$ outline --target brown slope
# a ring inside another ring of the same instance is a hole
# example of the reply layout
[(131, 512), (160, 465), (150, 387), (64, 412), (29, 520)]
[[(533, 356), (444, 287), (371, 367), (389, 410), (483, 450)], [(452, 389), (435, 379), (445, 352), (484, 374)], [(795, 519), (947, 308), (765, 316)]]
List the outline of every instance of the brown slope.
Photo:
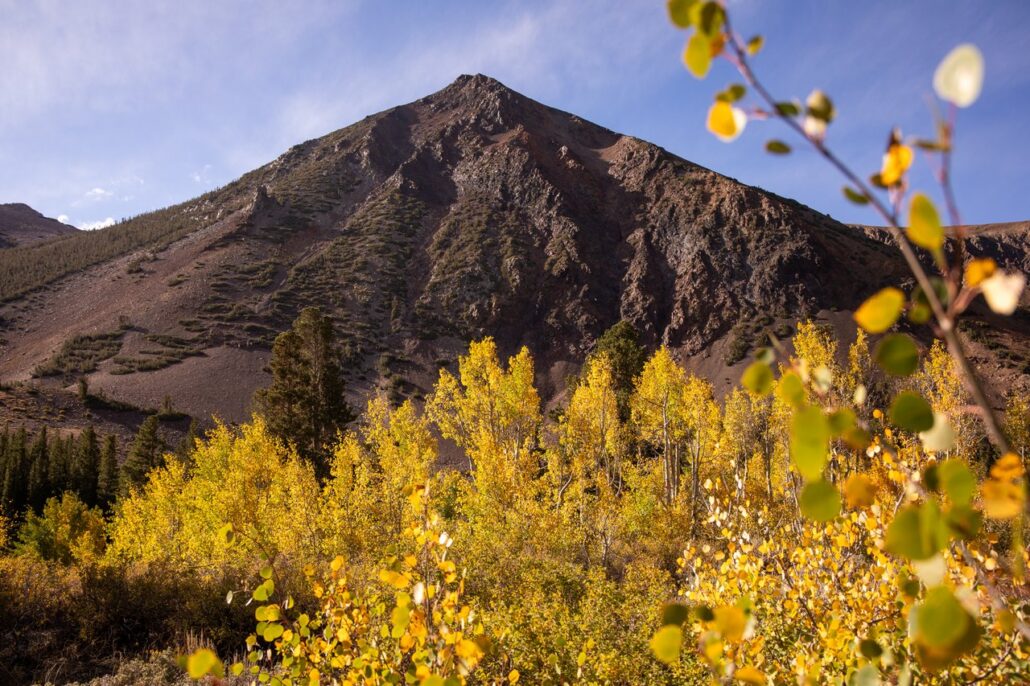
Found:
[(55, 237), (77, 232), (76, 228), (45, 216), (23, 203), (0, 203), (0, 248), (8, 248), (48, 240)]
[[(27, 379), (42, 365), (51, 367), (43, 382), (60, 386), (87, 372), (93, 387), (141, 405), (156, 406), (167, 393), (193, 414), (218, 413), (233, 420), (245, 416), (249, 395), (268, 379), (262, 370), (273, 337), (307, 304), (330, 310), (339, 328), (350, 383), (359, 393), (379, 384), (397, 396), (421, 394), (432, 384), (438, 365), (451, 363), (471, 338), (493, 334), (505, 352), (527, 344), (536, 352), (546, 393), (554, 394), (598, 334), (621, 318), (634, 322), (649, 344), (667, 343), (715, 379), (737, 377), (724, 362), (741, 358), (769, 329), (784, 332), (800, 317), (820, 315), (845, 324), (848, 311), (876, 288), (904, 280), (903, 264), (883, 242), (800, 205), (687, 162), (647, 142), (624, 136), (533, 101), (484, 76), (466, 76), (427, 98), (383, 112), (322, 138), (306, 142), (216, 193), (71, 241), (60, 241), (23, 263), (61, 256), (45, 280), (23, 269), (12, 300), (0, 307), (0, 333), (6, 340), (0, 364), (0, 380)], [(77, 333), (95, 337), (72, 341), (64, 356), (53, 357)], [(91, 256), (72, 274), (67, 266), (80, 255)]]

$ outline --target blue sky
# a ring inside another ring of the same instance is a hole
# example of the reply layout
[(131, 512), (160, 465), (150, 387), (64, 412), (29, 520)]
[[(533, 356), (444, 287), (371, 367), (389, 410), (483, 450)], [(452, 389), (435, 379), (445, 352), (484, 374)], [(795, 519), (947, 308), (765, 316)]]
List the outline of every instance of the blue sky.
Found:
[[(705, 83), (694, 80), (678, 62), (684, 36), (666, 22), (663, 0), (423, 1), (153, 0), (134, 2), (0, 0), (0, 202), (24, 202), (81, 227), (129, 216), (193, 197), (272, 159), (293, 144), (349, 124), (370, 113), (423, 96), (446, 85), (461, 73), (485, 73), (532, 97), (622, 132), (647, 139), (699, 164), (803, 202), (848, 222), (874, 222), (868, 210), (851, 206), (840, 195), (841, 181), (811, 152), (773, 159), (761, 150), (766, 138), (788, 137), (779, 124), (756, 122), (733, 144), (720, 143), (704, 130), (704, 116), (714, 92), (735, 79), (728, 64), (718, 65)], [(830, 142), (857, 170), (875, 172), (891, 125), (913, 133), (932, 134), (928, 104), (934, 66), (956, 43), (973, 42), (984, 52), (987, 70), (983, 94), (974, 106), (960, 112), (955, 163), (959, 202), (966, 222), (1030, 220), (1030, 137), (1030, 1), (922, 1), (732, 0), (730, 4), (741, 34), (764, 33), (767, 43), (755, 66), (778, 97), (801, 96), (820, 86), (836, 100), (839, 120), (831, 127)], [(934, 187), (929, 173), (917, 173), (912, 181), (921, 188)]]

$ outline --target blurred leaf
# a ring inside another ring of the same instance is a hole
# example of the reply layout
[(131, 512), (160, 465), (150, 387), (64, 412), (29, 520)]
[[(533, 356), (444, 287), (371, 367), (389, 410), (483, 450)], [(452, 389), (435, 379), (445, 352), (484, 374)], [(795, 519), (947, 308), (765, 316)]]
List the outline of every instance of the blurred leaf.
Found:
[(189, 677), (196, 680), (202, 678), (210, 674), (219, 677), (223, 676), (224, 673), (222, 664), (215, 653), (211, 650), (206, 648), (200, 648), (193, 652), (187, 659), (187, 670)]
[(651, 649), (656, 658), (666, 664), (672, 664), (679, 659), (683, 638), (683, 633), (681, 627), (677, 625), (665, 625), (655, 633), (650, 642)]
[(746, 86), (736, 83), (731, 85), (726, 89), (718, 94), (717, 93), (716, 99), (724, 102), (733, 103), (738, 101), (746, 95)]
[(688, 41), (683, 54), (683, 62), (692, 75), (699, 79), (705, 78), (709, 71), (712, 59), (711, 50), (711, 44), (709, 38), (700, 32), (694, 32)]
[(827, 460), (828, 445), (831, 435), (829, 423), (821, 408), (814, 406), (795, 411), (791, 424), (791, 440), (790, 449), (793, 462), (806, 481), (814, 481), (820, 477)]
[(764, 45), (764, 38), (760, 35), (756, 35), (748, 40), (746, 46), (747, 51), (750, 56), (754, 56), (761, 50)]
[(910, 391), (902, 391), (896, 395), (890, 409), (890, 418), (892, 423), (900, 428), (916, 433), (930, 430), (934, 423), (934, 418), (931, 405), (917, 393)]
[(850, 475), (845, 483), (844, 490), (845, 498), (850, 508), (863, 508), (871, 506), (875, 501), (875, 497), (877, 490), (876, 486), (872, 479), (866, 475), (861, 473), (854, 473)]
[(795, 117), (800, 114), (800, 108), (796, 103), (785, 101), (781, 102), (775, 103), (775, 108), (778, 114), (787, 117)]
[(691, 27), (691, 17), (690, 13), (691, 7), (699, 0), (667, 0), (667, 10), (670, 21), (679, 28), (686, 29)]
[(865, 205), (870, 202), (869, 198), (864, 194), (848, 186), (844, 186), (842, 190), (845, 197), (850, 201), (858, 205)]
[(976, 480), (964, 460), (957, 458), (951, 458), (939, 464), (937, 468), (938, 480), (941, 488), (953, 504), (968, 505), (971, 501), (976, 489)]
[(835, 486), (826, 480), (821, 479), (806, 484), (800, 494), (799, 502), (802, 513), (809, 519), (819, 522), (825, 522), (830, 521), (839, 515), (841, 507), (841, 499), (840, 494)]
[(882, 333), (889, 329), (897, 320), (900, 315), (905, 302), (905, 294), (894, 286), (883, 289), (865, 301), (854, 314), (855, 321), (868, 333)]
[(886, 547), (890, 552), (910, 560), (924, 560), (933, 556), (947, 544), (948, 531), (934, 500), (927, 500), (921, 506), (909, 505), (898, 511), (888, 527), (886, 535)]
[(803, 383), (797, 373), (793, 371), (788, 371), (782, 375), (777, 386), (776, 392), (780, 398), (796, 409), (801, 408), (805, 403), (805, 392)]
[(707, 125), (708, 130), (724, 142), (731, 142), (741, 134), (747, 122), (746, 113), (724, 101), (716, 101), (709, 110)]
[(765, 148), (767, 152), (780, 155), (789, 154), (791, 150), (790, 146), (784, 142), (779, 140), (771, 140), (766, 143)]
[(995, 261), (990, 258), (971, 259), (966, 265), (964, 273), (964, 281), (966, 286), (972, 288), (978, 286), (985, 280), (994, 274), (997, 268)]
[(892, 334), (885, 337), (879, 341), (874, 350), (874, 357), (878, 365), (889, 374), (895, 376), (907, 376), (911, 374), (918, 368), (919, 352), (917, 347), (911, 338), (904, 334)]
[(686, 605), (679, 603), (668, 603), (662, 607), (662, 625), (682, 625), (689, 618), (690, 610)]
[(918, 433), (924, 449), (928, 452), (945, 452), (951, 450), (955, 447), (955, 434), (946, 415), (938, 412), (934, 412), (934, 421), (932, 429)]
[(744, 387), (750, 391), (759, 395), (766, 395), (772, 390), (774, 381), (770, 366), (760, 361), (756, 361), (749, 365), (742, 376), (741, 382)]
[(912, 198), (910, 206), (909, 225), (907, 229), (908, 238), (915, 244), (932, 252), (936, 255), (944, 245), (945, 236), (937, 210), (930, 199), (925, 194), (917, 193)]
[(982, 54), (976, 46), (971, 44), (962, 44), (953, 49), (942, 61), (936, 69), (933, 80), (934, 89), (939, 97), (960, 107), (967, 107), (977, 100), (981, 91), (984, 73), (984, 62)]
[(816, 89), (811, 92), (806, 101), (806, 115), (829, 124), (835, 117), (835, 109), (831, 100), (823, 91)]

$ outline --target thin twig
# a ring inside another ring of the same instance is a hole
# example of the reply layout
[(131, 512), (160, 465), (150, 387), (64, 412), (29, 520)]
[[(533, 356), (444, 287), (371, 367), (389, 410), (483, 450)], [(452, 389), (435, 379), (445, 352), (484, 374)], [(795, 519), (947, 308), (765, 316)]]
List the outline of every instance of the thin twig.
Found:
[(867, 184), (828, 148), (822, 140), (808, 135), (796, 120), (780, 112), (776, 105), (777, 101), (758, 79), (748, 63), (746, 51), (739, 37), (733, 32), (728, 14), (725, 18), (726, 31), (735, 57), (731, 60), (754, 90), (766, 101), (772, 114), (783, 121), (809, 143), (847, 179), (870, 203), (887, 223), (887, 229), (898, 247), (926, 298), (937, 322), (937, 332), (942, 336), (966, 386), (974, 401), (980, 408), (988, 436), (1001, 453), (1009, 452), (1008, 443), (961, 341), (956, 332), (953, 319), (946, 311), (913, 249), (900, 227), (896, 210), (889, 209)]

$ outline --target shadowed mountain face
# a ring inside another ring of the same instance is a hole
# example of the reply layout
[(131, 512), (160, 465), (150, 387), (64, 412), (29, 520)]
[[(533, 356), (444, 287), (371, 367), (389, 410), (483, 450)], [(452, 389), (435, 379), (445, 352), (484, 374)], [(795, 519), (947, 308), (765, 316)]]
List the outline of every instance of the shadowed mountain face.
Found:
[(77, 232), (76, 228), (44, 216), (27, 205), (20, 203), (0, 204), (0, 248), (6, 248), (38, 242), (59, 236)]
[[(694, 165), (644, 141), (624, 136), (533, 101), (484, 76), (463, 76), (442, 91), (302, 144), (228, 186), (181, 205), (42, 246), (0, 252), (0, 334), (4, 339), (0, 380), (39, 378), (61, 385), (88, 374), (93, 387), (130, 402), (155, 407), (166, 394), (189, 412), (241, 419), (253, 390), (265, 384), (270, 344), (304, 306), (319, 305), (334, 316), (351, 387), (359, 393), (381, 385), (396, 397), (422, 394), (473, 338), (492, 334), (506, 353), (526, 344), (536, 353), (543, 392), (554, 395), (600, 333), (622, 318), (632, 322), (650, 345), (665, 343), (718, 383), (738, 376), (725, 365), (738, 361), (771, 330), (784, 335), (798, 318), (820, 315), (837, 324), (866, 296), (884, 284), (905, 282), (904, 264), (875, 231), (846, 227), (816, 211)], [(1026, 265), (1027, 230), (1011, 230), (1011, 246), (985, 236), (985, 250), (1003, 250), (1006, 261)], [(1026, 342), (1025, 313), (1004, 335)]]

